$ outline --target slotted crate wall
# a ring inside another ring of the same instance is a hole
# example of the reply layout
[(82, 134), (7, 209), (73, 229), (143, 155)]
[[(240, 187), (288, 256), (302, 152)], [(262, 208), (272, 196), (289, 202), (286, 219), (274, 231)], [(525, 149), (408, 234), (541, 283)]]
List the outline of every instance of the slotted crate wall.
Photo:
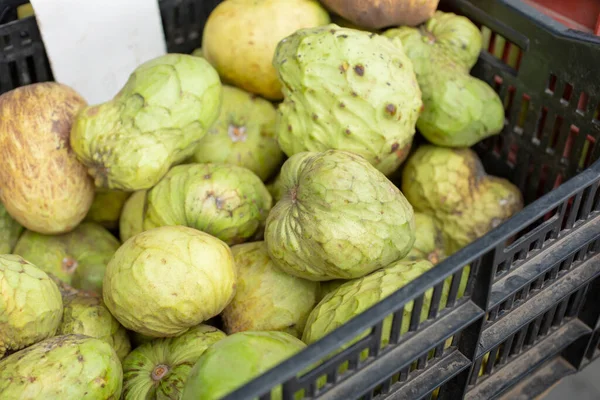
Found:
[[(504, 132), (475, 145), (488, 173), (508, 178), (522, 190), (527, 207), (498, 228), (445, 260), (436, 267), (290, 359), (230, 394), (226, 399), (277, 398), (277, 393), (284, 399), (306, 398), (333, 399), (430, 399), (489, 398), (536, 393), (535, 385), (546, 385), (582, 367), (600, 355), (599, 301), (600, 285), (600, 162), (593, 163), (600, 158), (600, 81), (596, 76), (600, 58), (600, 39), (569, 31), (516, 0), (441, 0), (440, 7), (470, 17), (481, 29), (485, 47), (472, 73), (495, 87), (505, 105), (506, 117)], [(24, 0), (0, 0), (0, 93), (32, 82), (53, 80), (34, 16), (17, 21), (13, 7)], [(200, 46), (203, 27), (207, 16), (220, 0), (160, 0), (159, 4), (169, 51), (189, 53)], [(458, 293), (462, 273), (470, 274), (465, 294)], [(449, 287), (447, 298), (443, 297), (443, 285)]]

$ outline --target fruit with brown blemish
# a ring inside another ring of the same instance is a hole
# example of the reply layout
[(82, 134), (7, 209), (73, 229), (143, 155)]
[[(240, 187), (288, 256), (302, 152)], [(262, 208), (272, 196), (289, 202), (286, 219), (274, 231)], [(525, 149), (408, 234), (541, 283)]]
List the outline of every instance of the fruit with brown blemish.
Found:
[(270, 100), (278, 100), (282, 98), (281, 86), (272, 63), (274, 53), (278, 42), (299, 29), (324, 25), (330, 22), (329, 15), (316, 0), (231, 0), (222, 2), (211, 12), (204, 28), (202, 47), (203, 56), (216, 68), (224, 82), (250, 92), (255, 93)]
[(168, 399), (177, 400), (181, 399), (183, 389), (190, 371), (202, 354), (212, 345), (225, 338), (226, 334), (211, 326), (202, 324), (191, 328), (180, 336), (169, 338), (154, 339), (134, 349), (123, 361), (123, 388), (122, 399), (126, 400), (149, 399)]
[(383, 268), (408, 254), (415, 239), (415, 233), (413, 209), (398, 188), (364, 158), (354, 153), (337, 150), (330, 150), (323, 152), (305, 152), (294, 155), (285, 162), (280, 172), (281, 198), (270, 212), (267, 220), (265, 237), (270, 257), (277, 266), (291, 275), (315, 281), (358, 278), (378, 269)]
[(275, 138), (275, 130), (276, 110), (270, 102), (253, 94), (231, 86), (223, 86), (223, 99), (219, 117), (200, 142), (191, 160), (200, 163), (224, 163), (244, 167), (252, 171), (264, 181), (270, 178), (283, 161), (283, 154)]
[(118, 400), (121, 394), (123, 373), (120, 361), (113, 348), (107, 343), (101, 340), (83, 335), (70, 334), (57, 336), (42, 341), (0, 360), (0, 394), (3, 399), (97, 399)]
[(103, 284), (103, 300), (113, 316), (127, 329), (152, 337), (170, 337), (179, 335), (191, 328), (221, 313), (234, 296), (236, 284), (236, 274), (233, 256), (228, 246), (222, 241), (206, 233), (184, 226), (163, 226), (146, 231), (132, 237), (119, 248), (107, 266)]
[(225, 330), (228, 334), (244, 331), (283, 331), (297, 337), (301, 336), (308, 315), (315, 305), (319, 288), (319, 283), (292, 276), (279, 269), (270, 259), (265, 242), (259, 241), (251, 243), (240, 244), (232, 247), (237, 273), (237, 290), (235, 296), (222, 313)]
[(485, 82), (471, 76), (469, 72), (477, 60), (480, 52), (482, 39), (480, 29), (465, 17), (438, 11), (432, 18), (418, 28), (404, 26), (388, 30), (382, 34), (401, 47), (412, 61), (422, 93), (424, 108), (417, 122), (417, 129), (433, 144), (450, 147), (467, 147), (501, 131), (504, 125), (504, 109), (498, 94)]
[(392, 0), (322, 0), (323, 4), (334, 13), (344, 18), (342, 23), (347, 24), (349, 28), (372, 30), (401, 25), (415, 26), (425, 21), (433, 15), (438, 5), (439, 0), (404, 0), (400, 1)]
[(263, 227), (272, 205), (271, 195), (259, 177), (248, 169), (234, 165), (214, 163), (205, 163), (201, 164), (189, 164), (173, 167), (157, 185), (148, 191), (144, 207), (143, 229), (146, 230), (161, 226), (174, 225), (188, 226), (208, 233), (231, 245), (248, 241)]
[(330, 24), (326, 26), (299, 30), (279, 43), (273, 62), (283, 86), (284, 101), (279, 105), (276, 132), (280, 148), (289, 156), (306, 151), (324, 151), (330, 149), (350, 151), (362, 156), (387, 176), (393, 173), (406, 158), (407, 153), (390, 151), (394, 143), (401, 148), (410, 147), (415, 133), (415, 125), (422, 106), (421, 94), (411, 61), (397, 46), (381, 36)]
[(50, 273), (77, 289), (91, 290), (100, 294), (102, 289), (102, 283), (106, 265), (120, 245), (119, 241), (105, 228), (95, 223), (86, 222), (81, 224), (74, 230), (68, 233), (60, 235), (44, 235), (31, 231), (25, 231), (17, 243), (13, 252), (21, 256), (36, 265), (45, 272)]
[(449, 255), (484, 235), (523, 208), (523, 198), (517, 187), (505, 179), (487, 175), (479, 158), (473, 150), (466, 148), (453, 149), (424, 144), (416, 150), (407, 161), (402, 173), (402, 191), (416, 211), (432, 216), (443, 231), (446, 250)]
[(52, 336), (55, 334), (61, 321), (63, 306), (61, 295), (57, 286), (47, 274), (18, 255), (0, 255), (0, 360), (7, 351), (18, 350)]
[(220, 78), (215, 70), (204, 58), (181, 54), (167, 54), (145, 62), (136, 68), (118, 94), (111, 100), (87, 109), (79, 114), (71, 131), (70, 143), (77, 156), (85, 165), (98, 188), (131, 191), (147, 189), (155, 185), (171, 167), (189, 158), (208, 129), (218, 117), (222, 94)]
[(70, 231), (82, 221), (91, 206), (94, 194), (94, 186), (84, 167), (77, 159), (69, 144), (69, 134), (77, 113), (86, 106), (85, 100), (70, 87), (57, 83), (49, 82), (23, 86), (8, 92), (0, 96), (0, 159), (2, 163), (0, 170), (0, 200), (12, 218), (27, 229), (46, 234), (58, 234)]

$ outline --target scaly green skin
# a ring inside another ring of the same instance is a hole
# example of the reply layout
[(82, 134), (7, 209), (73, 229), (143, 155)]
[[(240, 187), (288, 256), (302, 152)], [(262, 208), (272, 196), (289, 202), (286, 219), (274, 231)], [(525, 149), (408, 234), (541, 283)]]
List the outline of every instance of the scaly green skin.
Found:
[(413, 247), (409, 253), (404, 259), (409, 261), (428, 260), (434, 265), (446, 258), (445, 249), (444, 237), (442, 229), (433, 217), (427, 214), (415, 212), (415, 220), (416, 238)]
[(220, 240), (206, 233), (183, 226), (164, 226), (140, 233), (123, 244), (117, 251), (107, 266), (103, 286), (103, 300), (112, 314), (125, 328), (153, 337), (168, 337), (178, 335), (220, 313), (234, 296), (236, 275), (233, 256), (228, 246)]
[(122, 399), (127, 400), (149, 399), (180, 400), (182, 395), (183, 388), (191, 369), (203, 353), (213, 344), (225, 338), (226, 334), (211, 326), (205, 325), (199, 325), (192, 328), (182, 335), (174, 338), (156, 339), (137, 348), (130, 353), (123, 363), (123, 388)]
[(482, 39), (480, 30), (465, 17), (437, 11), (434, 16), (419, 28), (403, 27), (388, 30), (383, 34), (404, 50), (413, 63), (422, 95), (424, 107), (417, 123), (417, 129), (432, 143), (440, 146), (455, 147), (464, 147), (471, 146), (485, 138), (500, 132), (504, 124), (504, 109), (498, 94), (486, 83), (468, 74), (475, 63), (480, 52)]
[(63, 317), (56, 335), (79, 334), (99, 339), (107, 343), (113, 347), (117, 354), (121, 362), (131, 350), (131, 345), (125, 329), (110, 313), (103, 303), (101, 299), (95, 296), (90, 296), (84, 293), (77, 293), (75, 294), (63, 296), (64, 308)]
[[(376, 271), (365, 277), (348, 281), (326, 295), (310, 314), (302, 338), (303, 342), (310, 344), (315, 342), (369, 308), (420, 276), (434, 266), (427, 260), (413, 261), (401, 260), (386, 268)], [(400, 333), (405, 334), (408, 330), (414, 305), (413, 300), (405, 305)], [(381, 346), (385, 346), (389, 341), (392, 324), (392, 317), (391, 315), (383, 321)], [(433, 289), (429, 289), (425, 294), (420, 320), (423, 321), (427, 318), (431, 304)], [(439, 310), (443, 309), (446, 305), (451, 284), (452, 275), (444, 281)], [(469, 274), (468, 268), (463, 272), (458, 292), (458, 298), (464, 294)], [(365, 331), (355, 339), (343, 345), (340, 350), (348, 347), (370, 333)]]
[[(214, 400), (219, 399), (280, 363), (305, 348), (305, 344), (293, 336), (283, 332), (254, 332), (248, 331), (233, 334), (211, 346), (200, 358), (191, 371), (183, 392), (183, 400)], [(271, 391), (271, 400), (278, 400), (282, 398), (281, 385)]]
[(11, 253), (16, 243), (24, 228), (9, 215), (4, 205), (0, 202), (0, 254), (7, 254)]
[(523, 197), (516, 186), (504, 179), (486, 175), (481, 162), (474, 151), (466, 148), (454, 149), (425, 145), (415, 151), (404, 167), (402, 179), (402, 192), (417, 211), (433, 216), (443, 230), (447, 253), (449, 255), (482, 236), (523, 208)]
[(70, 139), (72, 148), (94, 178), (97, 187), (130, 191), (151, 188), (165, 175), (171, 166), (191, 156), (200, 140), (218, 116), (222, 93), (219, 76), (212, 66), (203, 58), (180, 54), (167, 54), (148, 61), (136, 68), (123, 88), (111, 101), (86, 108), (80, 112), (72, 128)]
[(310, 280), (320, 281), (357, 278), (384, 267), (405, 256), (412, 248), (415, 237), (413, 209), (400, 191), (380, 172), (359, 155), (343, 151), (330, 150), (321, 153), (309, 152), (297, 154), (288, 159), (280, 171), (284, 193), (282, 198), (273, 208), (268, 216), (265, 237), (270, 255), (275, 264), (287, 273)]
[(91, 290), (100, 294), (102, 290), (102, 282), (106, 265), (120, 245), (119, 241), (103, 227), (95, 223), (87, 222), (81, 224), (71, 232), (60, 235), (44, 235), (28, 230), (21, 236), (13, 252), (23, 257), (44, 271), (54, 275), (77, 289)]
[(142, 190), (133, 193), (125, 203), (119, 219), (119, 233), (122, 244), (123, 243), (133, 236), (137, 235), (139, 233), (143, 232), (143, 224), (147, 192), (146, 190)]
[(283, 331), (297, 337), (301, 336), (308, 316), (315, 305), (319, 288), (319, 283), (300, 278), (287, 274), (276, 267), (269, 257), (265, 242), (254, 242), (233, 246), (232, 248), (238, 275), (236, 294), (233, 299), (222, 313), (225, 329), (228, 334), (244, 331)]
[(173, 167), (163, 179), (153, 188), (148, 191), (143, 228), (147, 230), (155, 227), (171, 225), (182, 225), (197, 229), (219, 238), (230, 245), (244, 242), (253, 236), (266, 219), (272, 204), (272, 198), (260, 178), (248, 169), (232, 165), (212, 163), (208, 164), (189, 164)]
[[(63, 310), (63, 305), (60, 293), (57, 286), (47, 274), (19, 256), (15, 255), (0, 255), (0, 360), (7, 351), (18, 350), (54, 335), (61, 321)], [(0, 378), (0, 388), (3, 383)]]
[(113, 348), (103, 341), (82, 335), (63, 335), (47, 339), (11, 355), (0, 361), (0, 397), (4, 399), (45, 399), (118, 400), (122, 389), (122, 370), (120, 362)]
[(115, 190), (110, 190), (106, 191), (102, 190), (96, 190), (95, 196), (92, 204), (84, 220), (85, 221), (95, 222), (103, 226), (108, 229), (114, 229), (118, 227), (120, 215), (124, 205), (132, 193)]
[(277, 137), (282, 150), (289, 156), (306, 151), (323, 151), (329, 149), (345, 150), (360, 154), (384, 174), (389, 175), (407, 158), (415, 131), (415, 126), (422, 105), (421, 96), (411, 61), (402, 50), (385, 38), (378, 35), (330, 24), (323, 27), (300, 30), (279, 43), (273, 62), (283, 86), (284, 101), (278, 108)]
[(220, 116), (200, 142), (192, 159), (196, 162), (203, 163), (223, 163), (241, 166), (250, 170), (260, 177), (264, 182), (269, 179), (283, 160), (283, 154), (275, 138), (275, 123), (277, 114), (273, 105), (268, 101), (255, 95), (231, 86), (223, 86), (223, 97)]

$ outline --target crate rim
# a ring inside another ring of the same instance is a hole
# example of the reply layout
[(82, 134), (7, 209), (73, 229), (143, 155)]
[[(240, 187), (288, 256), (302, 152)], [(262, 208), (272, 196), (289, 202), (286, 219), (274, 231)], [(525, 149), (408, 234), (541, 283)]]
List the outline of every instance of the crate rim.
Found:
[[(580, 31), (570, 28), (546, 15), (540, 12), (530, 5), (519, 0), (492, 0), (496, 3), (502, 4), (527, 17), (536, 25), (554, 36), (559, 38), (587, 42), (587, 43), (600, 45), (600, 37), (590, 33)], [(473, 11), (477, 11), (471, 4), (482, 0), (441, 0), (441, 4), (448, 3), (459, 4), (464, 7), (470, 7)], [(484, 0), (485, 3), (490, 0)]]

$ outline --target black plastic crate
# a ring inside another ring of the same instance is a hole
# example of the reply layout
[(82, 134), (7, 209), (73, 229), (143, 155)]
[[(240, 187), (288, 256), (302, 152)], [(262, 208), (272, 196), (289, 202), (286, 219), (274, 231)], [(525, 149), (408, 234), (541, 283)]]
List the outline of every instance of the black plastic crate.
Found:
[[(531, 398), (562, 377), (581, 369), (600, 354), (600, 180), (600, 161), (592, 163), (600, 158), (600, 83), (596, 70), (600, 63), (600, 39), (565, 28), (517, 0), (441, 0), (440, 8), (465, 15), (481, 27), (489, 41), (472, 73), (494, 86), (505, 103), (506, 121), (504, 132), (475, 146), (488, 173), (508, 178), (522, 190), (528, 207), (493, 231), (455, 254), (402, 289), (290, 359), (229, 395), (228, 399), (269, 399), (271, 388), (281, 387), (283, 399), (292, 399), (301, 390), (305, 398), (335, 399), (378, 398), (436, 399)], [(14, 5), (25, 1), (13, 0), (8, 12), (8, 23), (0, 18), (0, 92), (32, 82), (52, 79), (34, 17), (14, 21)], [(169, 51), (189, 53), (200, 45), (203, 23), (219, 0), (161, 0), (160, 5)], [(423, 296), (433, 289), (433, 302), (440, 301), (443, 282), (452, 280), (447, 306), (441, 309)], [(470, 266), (467, 292), (458, 299), (458, 283), (466, 266)], [(383, 319), (393, 318), (389, 344), (381, 346)], [(371, 334), (338, 353), (338, 349), (369, 328)], [(422, 322), (418, 319), (422, 307), (428, 307), (428, 319)], [(409, 318), (409, 331), (400, 335), (403, 318)], [(365, 360), (359, 356), (365, 349), (370, 353)], [(333, 357), (315, 367), (327, 354)], [(347, 371), (340, 373), (338, 367), (347, 364)], [(413, 309), (407, 316), (403, 310)]]
[[(27, 0), (0, 0), (0, 94), (21, 86), (33, 83), (53, 80), (53, 76), (37, 24), (35, 16), (28, 17), (21, 20), (17, 19), (17, 7), (28, 2)], [(168, 52), (175, 53), (190, 53), (201, 45), (202, 35), (205, 23), (211, 11), (219, 4), (221, 0), (158, 0)]]

